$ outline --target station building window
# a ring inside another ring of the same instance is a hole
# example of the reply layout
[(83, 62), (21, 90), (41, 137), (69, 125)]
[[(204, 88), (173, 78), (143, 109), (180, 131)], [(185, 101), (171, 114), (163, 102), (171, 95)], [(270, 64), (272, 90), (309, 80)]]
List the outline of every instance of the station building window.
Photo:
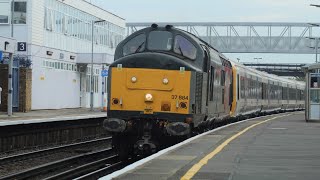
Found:
[(0, 2), (0, 24), (9, 24), (10, 11), (10, 3), (8, 2)]
[[(75, 38), (88, 41), (91, 41), (92, 29), (92, 22), (100, 18), (92, 15), (70, 6), (55, 0), (45, 0), (45, 17), (44, 28), (49, 31), (60, 34), (74, 37)], [(117, 46), (124, 38), (125, 28), (121, 27), (110, 22), (106, 21), (94, 25), (94, 29), (95, 33), (94, 40), (97, 44), (99, 44), (113, 48)]]
[(18, 2), (14, 2), (14, 6), (13, 21), (14, 24), (26, 24), (27, 12), (27, 2), (24, 2), (20, 1)]

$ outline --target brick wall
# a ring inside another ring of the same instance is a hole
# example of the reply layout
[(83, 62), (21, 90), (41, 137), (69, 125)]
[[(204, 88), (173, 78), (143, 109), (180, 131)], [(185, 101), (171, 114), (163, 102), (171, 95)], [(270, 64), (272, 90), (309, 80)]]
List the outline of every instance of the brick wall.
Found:
[[(32, 87), (31, 89), (32, 83), (32, 70), (27, 68), (26, 68), (21, 67), (19, 73), (19, 86), (20, 84), (19, 91), (19, 95), (20, 93), (19, 100), (19, 111), (22, 112), (27, 112), (31, 110), (31, 93)], [(0, 88), (1, 86), (3, 90), (2, 93), (2, 102), (0, 106), (0, 111), (8, 112), (7, 111), (7, 102), (8, 82), (8, 65), (0, 64)]]
[(0, 111), (4, 111), (7, 112), (7, 100), (8, 84), (8, 65), (0, 64), (0, 87), (2, 87), (1, 99), (0, 110)]
[(19, 90), (20, 94), (19, 101), (19, 111), (22, 112), (26, 112), (31, 111), (31, 103), (32, 79), (32, 70), (27, 68), (20, 68), (19, 85), (20, 85)]

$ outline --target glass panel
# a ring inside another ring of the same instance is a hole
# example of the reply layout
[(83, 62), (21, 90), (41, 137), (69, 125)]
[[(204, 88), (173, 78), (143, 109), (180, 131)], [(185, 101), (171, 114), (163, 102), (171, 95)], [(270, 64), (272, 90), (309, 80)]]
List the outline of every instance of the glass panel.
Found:
[(310, 92), (310, 99), (311, 103), (320, 103), (320, 90), (318, 89), (311, 89)]
[(185, 38), (179, 35), (177, 35), (175, 39), (174, 52), (175, 52), (191, 59), (195, 59), (196, 57), (197, 50), (195, 46), (189, 41)]
[(26, 24), (26, 20), (27, 8), (27, 3), (25, 2), (15, 2), (14, 5), (14, 11), (13, 22), (16, 24)]
[(312, 74), (309, 76), (311, 76), (310, 80), (311, 78), (310, 87), (313, 88), (320, 88), (320, 74)]
[(146, 34), (145, 36), (145, 34), (141, 34), (137, 36), (127, 42), (123, 47), (123, 54), (124, 56), (138, 52), (140, 52), (144, 51), (145, 47)]
[(148, 42), (148, 49), (151, 50), (164, 50), (166, 51), (171, 50), (172, 46), (172, 33), (167, 31), (152, 31), (151, 33), (150, 31)]
[(10, 9), (10, 5), (9, 2), (0, 2), (0, 24), (8, 24), (9, 22)]

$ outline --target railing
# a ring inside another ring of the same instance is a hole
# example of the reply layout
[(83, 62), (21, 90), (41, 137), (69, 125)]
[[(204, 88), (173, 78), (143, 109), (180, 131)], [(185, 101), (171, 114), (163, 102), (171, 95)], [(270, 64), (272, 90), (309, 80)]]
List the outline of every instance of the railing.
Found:
[(294, 76), (303, 77), (304, 75), (302, 68), (302, 67), (307, 65), (308, 64), (303, 64), (285, 63), (280, 63), (282, 64), (276, 63), (254, 63), (246, 62), (242, 64), (248, 67), (254, 68), (258, 70), (263, 71), (281, 76)]
[[(183, 29), (197, 36), (206, 41), (221, 52), (226, 53), (279, 53), (302, 54), (316, 54), (315, 49), (309, 48), (315, 46), (315, 41), (311, 38), (320, 36), (315, 27), (307, 23), (293, 23), (281, 22), (277, 23), (267, 22), (222, 22), (178, 22), (174, 23), (170, 22), (164, 22), (162, 23), (158, 23), (159, 26), (164, 26), (168, 24), (178, 28)], [(144, 22), (140, 23), (126, 23), (128, 35), (140, 29), (151, 25), (153, 23)]]

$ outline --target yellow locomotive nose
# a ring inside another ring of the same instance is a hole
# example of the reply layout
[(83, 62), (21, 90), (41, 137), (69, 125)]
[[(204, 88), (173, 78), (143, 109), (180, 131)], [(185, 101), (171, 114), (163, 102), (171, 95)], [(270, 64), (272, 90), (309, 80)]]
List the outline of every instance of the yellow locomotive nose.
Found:
[(190, 71), (182, 73), (176, 70), (164, 70), (140, 68), (122, 68), (120, 71), (116, 68), (112, 68), (111, 88), (110, 97), (111, 101), (110, 107), (110, 111), (120, 111), (122, 112), (127, 111), (131, 113), (138, 113), (137, 117), (142, 114), (165, 113), (185, 114), (189, 114), (190, 109), (189, 104), (191, 73)]

